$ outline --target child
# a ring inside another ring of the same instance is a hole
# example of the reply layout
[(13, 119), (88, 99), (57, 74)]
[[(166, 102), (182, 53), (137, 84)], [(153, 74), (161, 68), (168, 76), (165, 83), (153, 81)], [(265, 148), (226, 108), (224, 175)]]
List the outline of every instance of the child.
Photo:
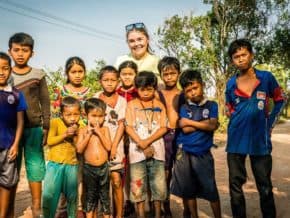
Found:
[(63, 193), (67, 201), (68, 217), (76, 217), (77, 203), (77, 190), (78, 160), (77, 160), (75, 144), (78, 127), (78, 123), (80, 119), (80, 111), (81, 107), (79, 101), (72, 97), (68, 96), (63, 98), (60, 107), (60, 118), (55, 118), (51, 120), (47, 144), (49, 147), (47, 160), (48, 159), (46, 174), (44, 180), (43, 203), (43, 215), (47, 218), (54, 218), (61, 192)]
[(85, 128), (80, 129), (77, 142), (77, 153), (84, 153), (83, 185), (84, 189), (84, 201), (83, 205), (86, 212), (86, 218), (97, 218), (98, 200), (100, 200), (102, 207), (103, 217), (110, 217), (109, 182), (109, 177), (108, 154), (111, 148), (111, 144), (110, 135), (108, 127), (103, 126), (105, 119), (106, 104), (102, 100), (95, 98), (89, 98), (84, 105), (88, 120), (88, 124)]
[[(134, 79), (138, 72), (138, 69), (136, 64), (132, 61), (123, 61), (125, 62), (121, 63), (118, 70), (120, 75), (121, 86), (116, 90), (118, 94), (124, 97), (127, 101), (128, 102), (137, 97), (137, 90), (134, 85)], [(124, 196), (126, 200), (124, 210), (124, 217), (127, 217), (131, 215), (135, 210), (134, 206), (129, 199), (129, 195), (130, 189), (129, 184), (130, 180), (129, 173), (129, 161), (128, 157), (129, 139), (127, 134), (125, 134), (124, 137), (124, 147), (126, 159), (125, 164), (125, 177), (124, 192), (125, 196)]]
[[(63, 98), (66, 96), (70, 96), (74, 97), (80, 101), (81, 105), (83, 105), (86, 99), (92, 96), (90, 88), (83, 85), (83, 82), (85, 78), (86, 72), (86, 67), (84, 62), (81, 58), (77, 57), (70, 57), (66, 62), (65, 67), (65, 71), (67, 78), (67, 83), (61, 87), (54, 90), (54, 93), (52, 101), (52, 106), (53, 110), (52, 115), (54, 117), (59, 117), (59, 107)], [(82, 196), (82, 160), (80, 156), (78, 161), (80, 161), (79, 165), (78, 186), (78, 218), (84, 217), (82, 210), (81, 200)], [(60, 203), (58, 206), (57, 213), (57, 217), (67, 216), (66, 213), (66, 203), (65, 199), (61, 194)], [(81, 123), (84, 124), (86, 123), (86, 117), (82, 108), (81, 110)]]
[[(21, 163), (22, 155), (22, 146), (24, 149), (24, 157), (27, 175), (32, 196), (32, 211), (34, 217), (38, 217), (41, 212), (41, 189), (42, 183), (45, 173), (45, 164), (43, 152), (43, 147), (46, 143), (47, 135), (49, 127), (50, 111), (50, 105), (49, 94), (45, 77), (45, 73), (41, 70), (33, 68), (27, 64), (33, 54), (34, 41), (31, 36), (25, 33), (15, 33), (9, 40), (9, 52), (15, 64), (12, 70), (12, 74), (15, 87), (22, 91), (29, 106), (25, 114), (25, 126), (19, 149), (18, 161)], [(13, 212), (13, 207), (8, 210)], [(15, 196), (16, 189), (15, 188), (14, 195)]]
[[(83, 105), (85, 100), (90, 97), (92, 96), (92, 94), (90, 88), (83, 85), (83, 82), (85, 78), (86, 72), (86, 67), (84, 61), (79, 57), (74, 56), (76, 57), (70, 57), (66, 62), (65, 67), (65, 71), (67, 78), (66, 84), (61, 87), (54, 90), (53, 98), (51, 102), (52, 103), (53, 113), (53, 117), (57, 117), (59, 114), (59, 107), (61, 103), (62, 98), (66, 96), (70, 96), (74, 97), (80, 101), (81, 105)], [(84, 112), (83, 110), (81, 114), (81, 119), (85, 119)]]
[(135, 87), (134, 86), (134, 79), (138, 72), (138, 69), (136, 64), (132, 61), (123, 61), (125, 62), (121, 63), (118, 69), (120, 76), (121, 86), (118, 87), (116, 91), (117, 91), (118, 94), (124, 97), (127, 101), (128, 102), (133, 99), (137, 97), (137, 91)]
[(18, 152), (18, 147), (21, 136), (23, 131), (24, 121), (24, 112), (27, 108), (26, 102), (22, 93), (16, 89), (8, 85), (8, 80), (10, 76), (11, 72), (11, 59), (6, 53), (0, 52), (0, 130), (0, 177), (0, 217), (8, 217), (8, 211), (9, 203), (14, 205), (14, 199), (10, 202), (10, 197), (11, 191), (13, 191), (12, 187), (15, 187), (19, 179), (18, 174), (16, 159)]
[(169, 190), (172, 173), (173, 162), (174, 158), (174, 150), (176, 149), (175, 138), (178, 125), (178, 112), (179, 108), (185, 101), (184, 96), (178, 88), (177, 86), (178, 78), (180, 74), (180, 64), (177, 58), (171, 57), (164, 57), (159, 61), (158, 65), (158, 69), (166, 89), (158, 91), (159, 96), (160, 100), (166, 108), (167, 115), (169, 123), (167, 133), (163, 136), (165, 145), (165, 165), (168, 195), (166, 200), (163, 205), (164, 207), (164, 211), (166, 216), (172, 216), (170, 208), (169, 194)]
[(122, 175), (124, 168), (124, 140), (123, 142), (125, 113), (127, 105), (126, 99), (121, 96), (117, 94), (116, 89), (119, 83), (119, 74), (117, 70), (112, 66), (104, 66), (100, 71), (99, 80), (103, 90), (94, 96), (101, 99), (107, 104), (106, 113), (106, 117), (104, 125), (109, 128), (112, 141), (112, 146), (110, 154), (110, 172), (113, 194), (114, 206), (114, 210), (115, 216), (119, 218), (123, 216), (123, 206), (124, 198), (122, 182)]
[[(229, 116), (227, 147), (226, 146), (228, 169), (229, 167), (229, 188), (230, 192), (232, 213), (233, 217), (246, 217), (246, 203), (242, 187), (247, 179), (247, 173), (245, 163), (245, 158), (249, 155), (251, 167), (259, 194), (261, 211), (262, 217), (276, 217), (276, 210), (271, 179), (272, 163), (272, 158), (271, 154), (272, 150), (271, 133), (273, 129), (286, 100), (283, 95), (283, 91), (273, 74), (270, 72), (258, 70), (252, 66), (254, 55), (253, 49), (250, 41), (243, 39), (237, 39), (230, 44), (228, 52), (231, 61), (234, 67), (238, 70), (237, 74), (231, 77), (227, 83), (225, 92), (226, 96), (227, 115)], [(271, 99), (274, 103), (270, 106)]]
[(179, 81), (184, 93), (187, 103), (181, 106), (179, 114), (180, 118), (179, 125), (183, 131), (179, 133), (176, 140), (179, 148), (176, 155), (176, 160), (173, 171), (171, 189), (171, 193), (182, 198), (184, 205), (186, 205), (190, 212), (185, 211), (184, 217), (198, 217), (197, 211), (196, 200), (197, 197), (203, 198), (209, 200), (215, 217), (221, 217), (219, 197), (215, 180), (214, 164), (212, 155), (210, 149), (213, 145), (213, 135), (214, 131), (218, 126), (218, 107), (216, 102), (207, 100), (203, 94), (203, 82), (199, 72), (191, 70), (187, 70), (181, 74)]
[(135, 78), (135, 84), (138, 93), (138, 97), (129, 102), (126, 112), (126, 131), (130, 138), (129, 154), (131, 182), (130, 195), (131, 201), (137, 203), (138, 217), (145, 218), (145, 202), (147, 195), (147, 184), (149, 184), (152, 195), (151, 197), (154, 202), (155, 210), (155, 217), (159, 218), (161, 215), (161, 201), (166, 200), (166, 184), (164, 164), (165, 156), (164, 142), (162, 136), (167, 132), (166, 123), (166, 113), (165, 108), (161, 102), (153, 97), (157, 87), (157, 79), (153, 72), (142, 71)]

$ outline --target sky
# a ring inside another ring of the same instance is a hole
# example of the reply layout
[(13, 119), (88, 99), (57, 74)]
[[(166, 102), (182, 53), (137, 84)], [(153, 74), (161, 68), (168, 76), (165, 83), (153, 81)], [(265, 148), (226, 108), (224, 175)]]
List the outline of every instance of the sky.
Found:
[(88, 69), (94, 68), (96, 60), (103, 60), (108, 64), (114, 64), (117, 56), (129, 53), (125, 33), (125, 25), (137, 22), (143, 22), (146, 26), (150, 35), (150, 46), (155, 50), (155, 54), (161, 56), (162, 52), (157, 49), (156, 43), (157, 39), (156, 34), (158, 27), (162, 26), (165, 20), (175, 15), (183, 16), (191, 14), (200, 15), (205, 13), (210, 9), (210, 5), (203, 4), (201, 0), (144, 0), (142, 1), (132, 0), (27, 0), (0, 0), (0, 51), (8, 51), (8, 41), (10, 36), (17, 32), (25, 32), (31, 35), (35, 39), (34, 55), (30, 62), (31, 67), (45, 68), (52, 71), (64, 66), (67, 59), (72, 56), (79, 56), (84, 60)]

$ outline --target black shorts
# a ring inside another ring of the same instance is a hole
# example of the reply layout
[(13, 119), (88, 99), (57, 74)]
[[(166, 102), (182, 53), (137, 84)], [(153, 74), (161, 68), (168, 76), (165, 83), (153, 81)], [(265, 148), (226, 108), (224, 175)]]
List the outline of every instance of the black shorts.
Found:
[(0, 149), (0, 186), (2, 187), (9, 188), (13, 187), (18, 183), (19, 177), (17, 168), (17, 164), (16, 159), (12, 161), (9, 161), (8, 158), (9, 149)]
[(176, 160), (173, 171), (171, 189), (172, 194), (186, 199), (201, 198), (213, 202), (219, 199), (215, 178), (214, 161), (212, 155), (210, 151), (204, 155), (196, 156), (178, 149), (176, 156)]
[(100, 166), (93, 166), (86, 163), (84, 163), (83, 170), (83, 192), (84, 198), (83, 207), (85, 212), (88, 212), (96, 210), (98, 205), (98, 202), (100, 199), (102, 212), (105, 214), (110, 214), (110, 202), (109, 191), (110, 183), (109, 172), (109, 168), (108, 163), (106, 163)]

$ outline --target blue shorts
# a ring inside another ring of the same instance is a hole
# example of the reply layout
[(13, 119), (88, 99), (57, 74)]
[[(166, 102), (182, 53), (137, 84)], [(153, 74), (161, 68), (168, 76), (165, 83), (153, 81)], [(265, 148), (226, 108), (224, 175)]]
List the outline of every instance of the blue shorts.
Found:
[(204, 155), (196, 156), (186, 152), (179, 149), (176, 155), (176, 161), (173, 170), (172, 180), (171, 187), (171, 194), (178, 196), (185, 199), (203, 198), (204, 199), (213, 202), (219, 200), (219, 197), (215, 179), (214, 161), (212, 155), (210, 151)]
[(167, 195), (167, 190), (165, 172), (164, 161), (156, 160), (153, 158), (152, 158), (139, 162), (130, 164), (130, 175), (131, 179), (130, 186), (130, 200), (133, 202), (138, 202), (145, 201), (147, 197), (147, 184), (149, 184), (151, 192), (151, 200), (157, 200), (162, 201), (166, 199)]

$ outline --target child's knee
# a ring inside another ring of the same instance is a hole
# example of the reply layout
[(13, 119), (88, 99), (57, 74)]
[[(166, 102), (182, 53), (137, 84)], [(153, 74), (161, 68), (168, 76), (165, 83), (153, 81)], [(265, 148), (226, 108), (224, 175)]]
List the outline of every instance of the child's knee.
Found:
[(112, 185), (113, 189), (120, 189), (122, 187), (122, 183), (121, 179), (116, 179), (112, 181)]

